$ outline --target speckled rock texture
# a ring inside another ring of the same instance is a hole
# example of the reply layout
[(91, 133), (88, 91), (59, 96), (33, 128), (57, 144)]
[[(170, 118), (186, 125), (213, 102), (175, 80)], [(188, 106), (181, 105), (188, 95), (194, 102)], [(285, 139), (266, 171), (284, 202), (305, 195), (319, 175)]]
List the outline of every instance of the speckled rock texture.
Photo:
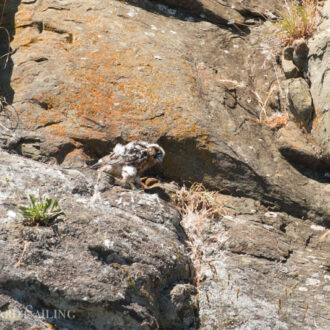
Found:
[(325, 154), (327, 154), (330, 164), (330, 87), (330, 45), (329, 41), (330, 21), (330, 2), (326, 1), (321, 13), (321, 19), (317, 31), (313, 37), (309, 40), (308, 45), (310, 49), (309, 54), (308, 69), (308, 73), (311, 84), (311, 92), (315, 108), (316, 116), (314, 120), (312, 133), (313, 135), (322, 147)]
[(224, 201), (224, 215), (222, 219), (206, 220), (201, 221), (199, 215), (192, 213), (183, 218), (182, 224), (192, 245), (192, 259), (196, 269), (199, 300), (200, 329), (327, 329), (330, 324), (328, 313), (330, 301), (329, 290), (330, 240), (324, 240), (326, 228), (316, 225), (309, 221), (304, 222), (283, 213), (271, 212), (252, 200), (225, 196)]
[[(281, 1), (228, 1), (216, 3), (209, 1), (181, 1), (176, 6), (172, 1), (158, 2), (140, 1), (128, 3), (120, 1), (56, 1), (13, 1), (7, 4), (3, 23), (10, 30), (12, 54), (0, 78), (2, 92), (16, 108), (19, 116), (18, 128), (14, 131), (3, 131), (0, 140), (2, 146), (36, 160), (60, 164), (65, 167), (81, 167), (107, 154), (117, 142), (125, 142), (138, 138), (156, 141), (166, 149), (167, 155), (161, 168), (156, 169), (163, 177), (180, 182), (202, 182), (211, 189), (223, 189), (232, 194), (261, 200), (270, 207), (320, 223), (328, 222), (330, 190), (317, 178), (322, 175), (325, 182), (329, 182), (325, 168), (319, 173), (308, 174), (309, 166), (297, 159), (294, 163), (288, 162), (278, 150), (275, 131), (259, 122), (262, 105), (284, 76), (276, 63), (275, 53), (281, 48), (274, 37), (274, 26), (264, 18), (271, 17), (281, 8)], [(268, 115), (285, 109), (284, 91), (278, 90), (272, 109), (266, 104)], [(3, 65), (7, 58), (2, 56)]]
[[(178, 211), (166, 204), (154, 194), (146, 194), (140, 191), (129, 191), (115, 188), (104, 194), (101, 201), (91, 203), (90, 184), (94, 178), (74, 170), (63, 170), (19, 157), (0, 152), (0, 220), (0, 292), (3, 298), (3, 308), (0, 306), (0, 328), (26, 329), (35, 324), (36, 315), (41, 315), (41, 310), (48, 310), (50, 318), (41, 318), (37, 323), (49, 322), (62, 329), (109, 329), (115, 327), (122, 329), (134, 328), (153, 329), (166, 326), (168, 328), (188, 328), (197, 322), (195, 288), (190, 289), (190, 262), (184, 247), (184, 233), (179, 225), (180, 217)], [(52, 227), (23, 227), (17, 206), (27, 204), (27, 194), (47, 196), (57, 199), (65, 213), (64, 219)], [(185, 309), (174, 300), (163, 301), (168, 292), (178, 291), (177, 298), (186, 301), (185, 313), (180, 312)], [(62, 317), (54, 318), (54, 311), (61, 312)], [(162, 312), (171, 307), (171, 315)], [(185, 285), (188, 291), (178, 289)], [(173, 312), (175, 305), (177, 313)]]
[[(264, 120), (276, 112), (288, 112), (284, 74), (279, 65), (281, 49), (273, 24), (269, 21), (281, 8), (283, 1), (139, 0), (13, 0), (0, 3), (0, 11), (4, 10), (1, 25), (8, 29), (10, 42), (4, 29), (0, 29), (0, 93), (13, 107), (8, 118), (0, 110), (0, 329), (9, 329), (112, 329), (329, 329), (329, 284), (330, 195), (328, 83), (328, 43), (329, 15), (324, 15), (318, 32), (309, 42), (308, 73), (315, 114), (304, 129), (291, 117), (286, 127), (274, 129), (266, 125)], [(112, 149), (117, 142), (125, 143), (134, 139), (158, 142), (166, 151), (164, 162), (146, 175), (157, 175), (161, 181), (184, 183), (202, 182), (207, 188), (225, 192), (223, 217), (201, 222), (197, 214), (182, 218), (171, 204), (165, 185), (143, 192), (108, 186), (97, 201), (91, 202), (96, 174), (87, 167)], [(66, 215), (52, 227), (23, 227), (18, 205), (26, 204), (29, 193), (58, 199)], [(329, 9), (329, 1), (325, 1), (324, 11)]]
[(288, 83), (289, 92), (288, 95), (292, 113), (293, 113), (297, 121), (301, 123), (307, 127), (309, 122), (312, 117), (314, 108), (313, 106), (313, 102), (308, 84), (303, 78), (297, 78), (295, 79), (290, 79)]
[[(96, 202), (91, 202), (95, 174), (88, 171), (64, 170), (57, 166), (44, 164), (18, 156), (0, 152), (0, 325), (0, 329), (28, 329), (35, 325), (47, 330), (50, 324), (59, 329), (181, 329), (251, 328), (256, 329), (329, 328), (328, 314), (330, 279), (329, 230), (310, 221), (294, 218), (284, 213), (272, 212), (252, 199), (223, 196), (223, 216), (215, 219), (201, 219), (198, 213), (181, 218), (179, 212), (161, 199), (157, 194), (114, 187), (103, 193)], [(22, 218), (18, 213), (18, 205), (27, 204), (27, 194), (46, 196), (57, 199), (66, 216), (50, 227), (30, 227), (22, 225)]]

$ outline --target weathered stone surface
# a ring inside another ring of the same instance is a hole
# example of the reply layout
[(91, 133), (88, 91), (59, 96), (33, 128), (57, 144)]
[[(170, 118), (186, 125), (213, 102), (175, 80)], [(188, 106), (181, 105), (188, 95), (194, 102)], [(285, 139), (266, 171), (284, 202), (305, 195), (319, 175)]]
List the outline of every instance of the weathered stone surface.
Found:
[(290, 60), (285, 59), (284, 56), (283, 56), (281, 60), (282, 67), (284, 74), (287, 79), (291, 78), (295, 78), (299, 76), (300, 73), (299, 70), (294, 63)]
[(289, 122), (287, 126), (279, 130), (277, 136), (277, 140), (280, 151), (284, 157), (293, 164), (302, 168), (310, 169), (312, 174), (314, 172), (315, 178), (325, 182), (329, 181), (326, 176), (327, 170), (329, 167), (330, 163), (328, 159), (324, 154), (321, 147), (312, 137), (303, 133), (302, 129), (298, 127), (295, 123)]
[[(327, 316), (330, 259), (328, 253), (330, 241), (325, 238), (327, 228), (277, 212), (271, 212), (252, 199), (223, 196), (225, 216), (215, 219), (202, 219), (198, 213), (190, 213), (181, 222), (187, 234), (189, 250), (184, 247), (184, 234), (179, 224), (181, 218), (176, 210), (163, 202), (154, 194), (149, 195), (139, 191), (130, 191), (117, 187), (103, 193), (102, 198), (95, 203), (91, 203), (93, 175), (87, 171), (65, 170), (1, 152), (0, 173), (0, 325), (1, 329), (27, 329), (33, 326), (48, 329), (46, 322), (60, 328), (79, 329), (103, 328), (184, 329), (243, 328), (282, 329), (310, 327), (329, 328)], [(58, 199), (67, 216), (52, 227), (23, 227), (17, 211), (18, 205), (26, 203), (26, 196), (30, 193), (50, 196)], [(193, 262), (191, 267), (188, 250)]]
[(313, 102), (309, 88), (307, 82), (302, 78), (298, 78), (296, 79), (291, 79), (288, 83), (288, 96), (291, 110), (296, 119), (307, 127), (308, 124), (312, 117), (314, 108), (313, 107)]
[[(19, 129), (0, 129), (0, 147), (49, 164), (44, 165), (1, 153), (0, 254), (0, 304), (1, 328), (27, 328), (41, 324), (37, 314), (42, 308), (72, 312), (76, 318), (46, 319), (61, 328), (120, 327), (181, 329), (199, 326), (206, 329), (223, 328), (282, 329), (312, 327), (329, 328), (326, 312), (329, 286), (328, 231), (319, 224), (328, 226), (330, 219), (329, 166), (313, 139), (304, 147), (305, 141), (295, 129), (291, 133), (299, 139), (295, 146), (289, 127), (277, 133), (260, 123), (260, 113), (272, 103), (270, 93), (282, 78), (274, 53), (278, 49), (271, 24), (262, 19), (281, 7), (282, 1), (202, 1), (122, 2), (101, 0), (29, 1), (14, 0), (7, 3), (3, 22), (10, 32), (12, 52), (5, 69), (0, 71), (1, 94), (16, 107), (19, 117)], [(52, 163), (79, 168), (109, 152), (117, 142), (126, 142), (137, 137), (160, 143), (167, 152), (164, 164), (153, 172), (176, 181), (203, 182), (206, 186), (239, 196), (248, 196), (254, 199), (227, 198), (228, 214), (222, 219), (200, 223), (183, 222), (189, 239), (186, 243), (193, 252), (194, 270), (189, 270), (189, 259), (183, 241), (185, 236), (179, 225), (180, 217), (176, 210), (162, 202), (153, 192), (168, 198), (160, 186), (148, 189), (149, 195), (116, 187), (104, 192), (101, 199), (94, 204), (89, 203), (93, 188), (93, 175), (86, 169), (74, 171), (48, 165)], [(66, 219), (53, 228), (23, 228), (17, 215), (17, 205), (26, 202), (26, 193), (39, 191), (58, 198), (66, 213)], [(276, 108), (283, 109), (283, 93), (279, 85)], [(8, 52), (8, 43), (2, 42), (1, 56)], [(195, 308), (198, 295), (200, 319), (196, 319)], [(2, 69), (7, 59), (5, 55), (0, 62)], [(32, 303), (31, 313), (25, 310)], [(193, 283), (197, 283), (197, 296)]]
[(172, 288), (170, 288), (162, 298), (161, 296), (160, 309), (162, 312), (163, 320), (162, 324), (165, 329), (172, 329), (189, 328), (192, 324), (196, 328), (198, 325), (198, 320), (196, 317), (196, 311), (198, 307), (198, 299), (196, 287), (190, 284), (178, 284)]
[[(41, 319), (61, 328), (79, 329), (104, 328), (112, 327), (154, 329), (160, 327), (165, 322), (169, 328), (188, 328), (194, 323), (195, 307), (187, 312), (185, 317), (179, 318), (184, 307), (178, 305), (180, 299), (188, 300), (190, 295), (184, 290), (177, 290), (174, 298), (169, 302), (172, 307), (174, 303), (179, 314), (165, 315), (159, 307), (161, 297), (165, 295), (169, 287), (175, 288), (177, 284), (184, 285), (190, 282), (189, 260), (185, 253), (182, 237), (183, 233), (179, 226), (180, 216), (176, 210), (167, 205), (156, 196), (136, 191), (127, 191), (117, 188), (105, 193), (103, 199), (94, 204), (90, 202), (91, 193), (90, 189), (92, 177), (74, 170), (65, 171), (1, 152), (0, 157), (0, 222), (0, 292), (7, 299), (6, 306), (1, 308), (0, 319), (1, 330), (7, 323), (14, 327), (20, 322), (31, 326), (36, 325), (35, 320), (42, 309), (48, 309), (50, 317), (42, 317)], [(54, 227), (22, 227), (18, 206), (27, 202), (27, 194), (43, 195), (58, 199), (66, 217)], [(55, 309), (65, 314), (57, 319), (53, 318)], [(77, 191), (77, 186), (81, 186), (83, 182), (86, 188)], [(195, 292), (187, 289), (193, 297)], [(15, 319), (8, 319), (17, 315)]]
[[(19, 128), (14, 132), (2, 132), (1, 145), (33, 159), (79, 167), (108, 153), (116, 143), (141, 138), (158, 142), (166, 149), (167, 155), (161, 168), (155, 169), (165, 177), (178, 181), (203, 182), (208, 188), (225, 189), (228, 193), (256, 198), (299, 217), (308, 217), (319, 223), (327, 221), (330, 206), (320, 199), (329, 197), (326, 187), (310, 180), (284, 160), (274, 144), (274, 132), (258, 123), (261, 107), (268, 96), (271, 81), (276, 81), (279, 73), (272, 50), (277, 41), (272, 37), (273, 27), (268, 21), (251, 26), (249, 31), (243, 32), (244, 27), (232, 26), (226, 27), (210, 23), (210, 19), (194, 16), (195, 11), (188, 12), (192, 2), (180, 3), (185, 9), (171, 8), (162, 4), (145, 2), (132, 5), (123, 2), (82, 0), (78, 2), (59, 2), (39, 1), (24, 3), (14, 2), (6, 9), (4, 21), (10, 30), (13, 40), (11, 44), (14, 53), (10, 59), (12, 64), (2, 76), (2, 86), (9, 101), (13, 100), (19, 115)], [(280, 2), (248, 1), (241, 5), (236, 1), (227, 6), (214, 4), (229, 19), (236, 19), (234, 12), (248, 19), (272, 13), (280, 6)], [(322, 197), (316, 197), (311, 191), (319, 190)], [(5, 79), (10, 72), (11, 80)], [(279, 173), (286, 179), (280, 180)]]
[(293, 54), (294, 48), (289, 46), (287, 47), (285, 47), (282, 52), (282, 54), (284, 58), (284, 59), (292, 61), (293, 59)]
[(330, 324), (327, 316), (330, 299), (327, 293), (329, 280), (329, 243), (319, 240), (326, 228), (314, 225), (309, 221), (304, 222), (282, 213), (268, 211), (252, 200), (226, 197), (224, 213), (228, 213), (222, 219), (214, 220), (205, 219), (201, 222), (198, 214), (191, 214), (183, 218), (182, 223), (193, 246), (192, 255), (197, 275), (199, 298), (200, 329), (289, 329), (328, 328)]
[(294, 49), (293, 54), (293, 62), (302, 73), (306, 72), (308, 67), (307, 66), (308, 61), (307, 59), (309, 50), (306, 39), (298, 39), (293, 42), (293, 45), (292, 45)]
[[(231, 25), (235, 24), (239, 26), (253, 24), (268, 17), (274, 17), (274, 12), (282, 8), (282, 4), (280, 2), (276, 2), (257, 0), (248, 0), (243, 2), (239, 0), (223, 1), (219, 1), (215, 2), (211, 0), (185, 0), (181, 1), (169, 0), (163, 0), (159, 3), (147, 0), (130, 0), (129, 2), (133, 4), (137, 4), (143, 8), (155, 12), (159, 12), (168, 16), (176, 16), (192, 21), (206, 20), (216, 24), (227, 24)], [(186, 17), (172, 8), (179, 8), (184, 10), (190, 14), (191, 16)]]
[(311, 84), (311, 92), (313, 99), (315, 109), (316, 117), (313, 123), (312, 135), (321, 143), (323, 150), (330, 159), (330, 106), (329, 102), (330, 98), (330, 76), (329, 72), (330, 64), (330, 47), (329, 43), (330, 15), (330, 2), (326, 1), (322, 10), (322, 18), (317, 31), (313, 37), (309, 40), (308, 45), (310, 49), (308, 65), (308, 73)]

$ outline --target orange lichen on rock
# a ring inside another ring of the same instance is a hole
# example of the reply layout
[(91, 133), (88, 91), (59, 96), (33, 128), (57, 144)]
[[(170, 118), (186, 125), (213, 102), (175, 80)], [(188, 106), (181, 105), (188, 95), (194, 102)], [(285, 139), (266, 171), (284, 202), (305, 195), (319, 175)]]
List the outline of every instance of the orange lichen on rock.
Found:
[[(28, 96), (30, 103), (25, 103), (22, 115), (22, 126), (39, 130), (51, 139), (55, 136), (72, 142), (78, 149), (93, 139), (104, 142), (113, 141), (119, 138), (125, 140), (139, 139), (156, 140), (163, 136), (168, 136), (183, 139), (201, 136), (206, 133), (201, 127), (199, 120), (192, 115), (198, 113), (199, 97), (194, 76), (194, 70), (186, 57), (178, 58), (177, 54), (163, 53), (160, 45), (145, 47), (144, 33), (136, 35), (142, 40), (132, 40), (132, 36), (139, 27), (133, 22), (119, 18), (111, 24), (107, 21), (103, 20), (95, 13), (89, 12), (80, 17), (75, 17), (70, 11), (62, 10), (61, 25), (57, 14), (44, 20), (41, 14), (35, 25), (26, 26), (32, 19), (32, 11), (27, 17), (22, 10), (18, 17), (19, 32), (14, 41), (15, 47), (21, 47), (14, 61), (22, 65), (31, 61), (37, 62), (38, 78), (28, 71), (24, 76), (17, 75), (11, 84), (16, 91), (16, 81), (20, 86), (34, 84), (33, 94)], [(90, 25), (90, 29), (85, 28), (84, 33), (70, 20), (79, 20), (86, 25)], [(70, 44), (66, 41), (68, 34), (72, 36)], [(119, 31), (117, 27), (125, 25), (125, 29)]]
[[(58, 105), (58, 109), (69, 119), (80, 123), (82, 118), (86, 118), (95, 123), (97, 129), (103, 131), (109, 130), (120, 135), (122, 129), (126, 130), (129, 137), (133, 135), (147, 134), (160, 136), (169, 133), (175, 135), (193, 136), (200, 135), (202, 131), (198, 124), (186, 113), (191, 104), (173, 84), (175, 78), (172, 73), (162, 73), (158, 64), (152, 63), (153, 59), (146, 56), (136, 56), (136, 52), (129, 48), (118, 50), (108, 49), (106, 53), (103, 45), (98, 45), (103, 47), (83, 57), (84, 64), (80, 66), (79, 70), (70, 69), (78, 65), (73, 61), (66, 73), (73, 81), (58, 95), (44, 95), (48, 103)], [(71, 134), (64, 129), (61, 130), (57, 127), (51, 127), (52, 131), (56, 130), (60, 134)], [(187, 85), (192, 84), (187, 76)], [(167, 85), (166, 80), (172, 83)]]

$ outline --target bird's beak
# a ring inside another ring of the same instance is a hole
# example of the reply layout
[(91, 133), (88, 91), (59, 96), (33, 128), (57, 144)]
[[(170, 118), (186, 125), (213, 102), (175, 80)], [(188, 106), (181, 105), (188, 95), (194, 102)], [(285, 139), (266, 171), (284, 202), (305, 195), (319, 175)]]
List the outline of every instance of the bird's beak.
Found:
[(158, 162), (161, 163), (163, 160), (163, 155), (162, 154), (158, 154), (157, 157)]

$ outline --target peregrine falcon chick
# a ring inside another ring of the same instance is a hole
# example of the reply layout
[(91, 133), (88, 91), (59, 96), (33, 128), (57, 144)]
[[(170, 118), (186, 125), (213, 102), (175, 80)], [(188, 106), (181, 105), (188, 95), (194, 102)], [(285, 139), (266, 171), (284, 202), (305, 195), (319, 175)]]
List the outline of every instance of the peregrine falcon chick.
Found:
[(97, 163), (92, 166), (93, 169), (98, 169), (98, 177), (95, 192), (103, 172), (111, 175), (112, 177), (120, 179), (120, 184), (126, 185), (127, 183), (131, 185), (135, 183), (141, 184), (140, 177), (144, 171), (163, 161), (165, 154), (164, 150), (157, 144), (150, 144), (144, 141), (132, 141), (125, 145), (119, 144), (116, 145), (112, 153), (100, 159)]

